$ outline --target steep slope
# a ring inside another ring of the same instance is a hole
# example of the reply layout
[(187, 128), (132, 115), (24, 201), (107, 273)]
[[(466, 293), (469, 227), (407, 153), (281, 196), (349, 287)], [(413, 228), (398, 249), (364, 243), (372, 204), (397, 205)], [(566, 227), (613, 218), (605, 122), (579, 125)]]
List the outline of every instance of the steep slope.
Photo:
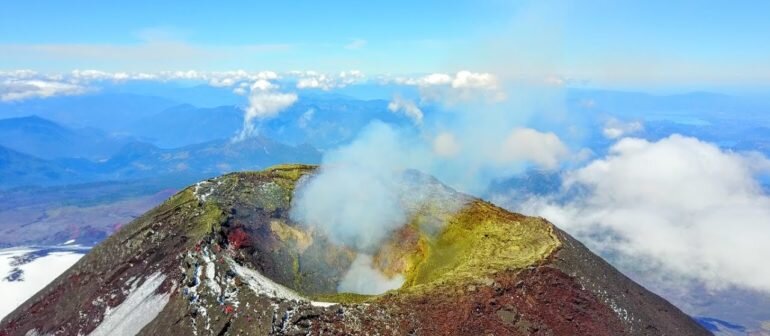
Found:
[(385, 276), (404, 276), (402, 288), (371, 296), (336, 292), (339, 284), (359, 256), (355, 251), (335, 244), (321, 233), (289, 219), (294, 188), (314, 173), (314, 166), (278, 166), (261, 172), (230, 174), (190, 186), (119, 231), (93, 250), (59, 278), (0, 322), (0, 335), (237, 335), (480, 335), (706, 335), (710, 334), (672, 305), (634, 283), (544, 219), (510, 213), (487, 202), (455, 192), (434, 179), (415, 172), (404, 172), (402, 200), (410, 219), (373, 252), (372, 265)]

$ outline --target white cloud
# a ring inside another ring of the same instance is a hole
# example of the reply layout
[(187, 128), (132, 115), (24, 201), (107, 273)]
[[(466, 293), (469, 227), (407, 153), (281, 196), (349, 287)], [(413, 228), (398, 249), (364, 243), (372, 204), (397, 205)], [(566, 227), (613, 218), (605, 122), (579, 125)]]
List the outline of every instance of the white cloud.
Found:
[(356, 70), (344, 71), (334, 74), (326, 74), (313, 71), (293, 71), (282, 75), (273, 71), (260, 71), (256, 72), (243, 70), (207, 72), (194, 70), (180, 71), (136, 72), (112, 72), (90, 69), (82, 70), (78, 69), (67, 73), (55, 74), (46, 74), (28, 70), (0, 71), (0, 85), (5, 89), (3, 93), (8, 93), (6, 100), (14, 100), (45, 97), (66, 94), (80, 94), (86, 92), (85, 87), (97, 87), (102, 82), (153, 81), (165, 82), (170, 81), (181, 81), (204, 82), (213, 87), (233, 88), (233, 92), (239, 95), (246, 95), (249, 85), (264, 85), (268, 83), (274, 86), (274, 81), (283, 79), (284, 75), (297, 80), (296, 87), (302, 89), (320, 89), (326, 91), (341, 88), (361, 82), (365, 79), (364, 73)]
[(80, 85), (64, 82), (39, 79), (21, 79), (17, 80), (12, 79), (0, 81), (0, 101), (8, 102), (13, 101), (18, 101), (35, 98), (44, 98), (56, 96), (82, 94), (88, 92), (88, 88)]
[(277, 115), (284, 110), (292, 105), (297, 101), (298, 97), (295, 93), (284, 93), (275, 91), (278, 86), (264, 79), (259, 79), (250, 86), (249, 104), (245, 110), (243, 129), (233, 140), (240, 141), (249, 137), (255, 135), (256, 129), (255, 120), (271, 118)]
[(236, 83), (235, 79), (231, 78), (214, 78), (209, 81), (209, 85), (216, 87), (230, 87), (236, 84)]
[(638, 132), (643, 130), (644, 128), (642, 123), (638, 121), (623, 122), (619, 120), (614, 118), (610, 118), (605, 124), (602, 131), (604, 136), (609, 139), (615, 139)]
[(770, 234), (770, 197), (762, 191), (755, 178), (758, 171), (770, 169), (770, 161), (758, 154), (741, 154), (723, 151), (714, 145), (692, 138), (674, 135), (656, 142), (630, 138), (622, 139), (611, 148), (608, 155), (566, 175), (564, 187), (584, 190), (581, 197), (565, 202), (536, 198), (515, 207), (524, 212), (543, 216), (576, 236), (604, 255), (618, 255), (639, 269), (655, 269), (655, 274), (674, 274), (670, 278), (698, 280), (713, 289), (734, 286), (770, 292), (770, 269), (762, 267), (770, 256), (770, 246), (766, 243)]
[(126, 81), (171, 81), (175, 80), (190, 81), (201, 81), (208, 82), (211, 86), (226, 87), (249, 83), (262, 79), (267, 80), (275, 80), (280, 78), (278, 73), (271, 71), (250, 72), (243, 70), (207, 72), (193, 70), (181, 71), (137, 72), (112, 72), (90, 69), (81, 70), (77, 69), (67, 73), (57, 74), (47, 74), (26, 70), (18, 70), (6, 72), (0, 72), (0, 78), (7, 79), (30, 79), (63, 81), (74, 84), (87, 84), (92, 82), (105, 81), (121, 82)]
[(68, 77), (69, 80), (73, 82), (84, 82), (109, 80), (116, 81), (123, 81), (133, 79), (134, 75), (123, 72), (107, 72), (96, 70), (73, 70)]
[(453, 88), (459, 89), (470, 88), (476, 88), (481, 89), (494, 90), (498, 88), (497, 78), (489, 73), (475, 73), (468, 71), (459, 71), (456, 75), (451, 84)]
[(434, 73), (415, 78), (404, 78), (400, 77), (386, 81), (391, 81), (398, 84), (415, 86), (419, 88), (423, 100), (430, 101), (437, 101), (452, 104), (465, 101), (480, 100), (495, 102), (505, 100), (506, 96), (499, 84), (497, 77), (490, 73), (480, 73), (463, 70), (454, 74), (438, 73)]
[(289, 73), (290, 76), (296, 77), (297, 81), (296, 87), (299, 89), (320, 89), (326, 91), (337, 88), (342, 88), (355, 83), (359, 82), (365, 78), (364, 74), (362, 72), (355, 70), (350, 71), (344, 71), (335, 75), (320, 73), (313, 71), (294, 71)]
[(320, 75), (315, 77), (300, 78), (297, 83), (297, 88), (301, 89), (312, 88), (319, 88), (325, 90), (330, 90), (333, 86), (330, 79), (324, 75)]
[(419, 86), (447, 85), (452, 83), (454, 79), (450, 75), (442, 73), (434, 73), (425, 76), (416, 80), (414, 83)]
[(503, 142), (498, 159), (504, 161), (519, 161), (524, 160), (533, 162), (546, 169), (552, 169), (557, 167), (560, 161), (566, 157), (569, 153), (568, 149), (554, 133), (544, 133), (533, 129), (525, 128), (517, 128), (511, 132), (509, 136)]
[(0, 78), (11, 79), (29, 79), (40, 78), (42, 75), (35, 71), (26, 69), (17, 69), (19, 70), (5, 71), (0, 71)]
[(214, 72), (201, 74), (201, 79), (208, 80), (210, 86), (229, 87), (255, 81), (264, 80), (274, 80), (280, 78), (277, 73), (270, 71), (262, 71), (254, 73), (241, 70), (234, 71)]
[(264, 79), (257, 79), (250, 87), (251, 91), (253, 92), (257, 91), (258, 92), (270, 91), (268, 90), (276, 89), (278, 86)]
[(415, 124), (418, 125), (422, 124), (423, 117), (423, 113), (419, 107), (411, 100), (405, 99), (398, 95), (396, 95), (391, 101), (388, 105), (388, 110), (394, 113), (402, 112), (403, 114), (412, 119)]
[(244, 87), (237, 87), (233, 89), (233, 92), (238, 95), (244, 95), (248, 92), (247, 91)]

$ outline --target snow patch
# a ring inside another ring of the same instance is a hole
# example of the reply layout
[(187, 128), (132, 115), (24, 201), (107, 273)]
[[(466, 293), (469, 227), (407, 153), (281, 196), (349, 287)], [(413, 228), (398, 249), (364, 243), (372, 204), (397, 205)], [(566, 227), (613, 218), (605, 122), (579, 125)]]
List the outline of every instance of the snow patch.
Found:
[(220, 296), (222, 292), (221, 286), (217, 282), (215, 278), (216, 274), (216, 268), (215, 264), (209, 255), (207, 249), (202, 256), (205, 263), (205, 270), (207, 282), (207, 285), (214, 294), (215, 298), (216, 297)]
[(38, 331), (36, 330), (38, 329), (32, 329), (26, 332), (28, 333), (25, 333), (25, 336), (47, 336), (51, 334), (43, 334)]
[(131, 292), (121, 304), (105, 312), (104, 320), (97, 327), (89, 336), (116, 335), (132, 336), (136, 334), (149, 323), (156, 318), (168, 302), (170, 297), (170, 293), (166, 293), (159, 295), (155, 293), (167, 277), (161, 273), (157, 272), (145, 279), (144, 283), (137, 288), (132, 288)]
[(239, 265), (228, 257), (226, 260), (231, 269), (258, 295), (268, 296), (266, 297), (302, 302), (308, 302), (314, 306), (325, 307), (334, 305), (337, 303), (325, 302), (311, 301), (288, 288), (275, 282), (256, 271)]
[(210, 195), (214, 193), (214, 189), (211, 185), (211, 182), (207, 181), (202, 181), (195, 184), (194, 193), (195, 197), (201, 202), (205, 202)]
[(86, 251), (65, 251), (51, 252), (24, 263), (19, 263), (20, 259), (32, 254), (41, 253), (41, 248), (13, 248), (0, 250), (0, 293), (2, 293), (0, 301), (0, 320), (9, 314), (28, 299), (46, 286), (81, 258)]

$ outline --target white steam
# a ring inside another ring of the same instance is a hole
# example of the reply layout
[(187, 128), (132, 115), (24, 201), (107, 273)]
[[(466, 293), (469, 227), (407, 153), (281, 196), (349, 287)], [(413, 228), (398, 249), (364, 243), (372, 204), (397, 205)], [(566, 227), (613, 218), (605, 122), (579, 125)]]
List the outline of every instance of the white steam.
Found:
[[(550, 169), (558, 166), (562, 160), (569, 157), (570, 151), (554, 133), (519, 127), (535, 105), (529, 91), (518, 90), (515, 95), (501, 95), (517, 98), (508, 102), (487, 99), (493, 93), (502, 90), (493, 75), (480, 73), (460, 72), (453, 76), (438, 74), (426, 76), (413, 84), (445, 91), (446, 95), (421, 97), (421, 101), (447, 98), (439, 103), (447, 107), (443, 112), (423, 115), (415, 103), (395, 97), (388, 109), (410, 115), (420, 127), (411, 125), (400, 128), (380, 122), (375, 122), (364, 128), (353, 142), (325, 153), (320, 169), (295, 189), (291, 213), (292, 219), (325, 235), (334, 243), (344, 245), (362, 254), (374, 254), (391, 234), (406, 224), (415, 205), (426, 201), (427, 195), (445, 194), (450, 191), (409, 189), (404, 170), (414, 169), (433, 176), (457, 190), (474, 193), (485, 189), (492, 180), (506, 177), (531, 165)], [(365, 282), (370, 282), (371, 288), (391, 288), (389, 282), (362, 270), (374, 270), (357, 265), (360, 269), (349, 273), (366, 275)], [(455, 207), (450, 197), (441, 200), (442, 206)], [(461, 97), (475, 92), (474, 97)], [(536, 106), (543, 110), (551, 106)], [(427, 179), (419, 182), (430, 183)], [(434, 231), (441, 228), (431, 227)]]
[(403, 276), (399, 275), (389, 278), (373, 267), (372, 256), (364, 254), (358, 254), (348, 270), (339, 284), (337, 290), (342, 293), (356, 293), (370, 295), (374, 295), (383, 293), (389, 290), (397, 289), (401, 287), (405, 280)]
[(423, 113), (421, 109), (411, 100), (405, 99), (398, 95), (397, 95), (388, 103), (388, 108), (391, 112), (396, 113), (402, 113), (411, 119), (412, 119), (415, 124), (418, 125), (422, 124), (423, 117)]
[(282, 93), (276, 91), (277, 86), (264, 79), (259, 79), (250, 86), (249, 104), (245, 111), (242, 131), (232, 140), (237, 141), (241, 141), (256, 134), (256, 129), (255, 120), (270, 118), (276, 116), (282, 111), (294, 104), (298, 98), (295, 93)]
[(442, 132), (436, 136), (433, 140), (433, 152), (437, 155), (441, 157), (453, 157), (460, 152), (460, 145), (455, 137), (452, 133), (448, 132)]
[(531, 161), (539, 165), (544, 168), (551, 169), (556, 168), (561, 160), (568, 156), (569, 151), (559, 138), (553, 133), (544, 133), (532, 129), (522, 128), (517, 128), (506, 138), (503, 144), (499, 159), (505, 161)]
[(351, 247), (361, 251), (374, 251), (389, 234), (403, 225), (406, 220), (406, 213), (400, 201), (401, 172), (405, 168), (404, 147), (396, 131), (382, 123), (376, 123), (369, 126), (358, 139), (348, 146), (328, 153), (324, 157), (320, 172), (299, 188), (295, 196), (291, 214), (292, 218), (302, 224), (317, 228), (327, 235), (333, 242)]

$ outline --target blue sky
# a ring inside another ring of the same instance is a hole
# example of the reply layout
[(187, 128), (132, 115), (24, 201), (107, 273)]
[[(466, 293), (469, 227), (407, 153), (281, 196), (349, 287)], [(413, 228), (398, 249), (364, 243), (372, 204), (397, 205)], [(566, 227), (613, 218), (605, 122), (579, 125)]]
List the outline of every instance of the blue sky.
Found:
[(95, 69), (111, 71), (210, 70), (315, 70), (332, 72), (357, 69), (369, 74), (402, 74), (469, 69), (513, 76), (541, 76), (554, 75), (609, 84), (703, 83), (733, 85), (767, 85), (770, 81), (770, 9), (770, 1), (727, 2), (705, 1), (517, 1), (488, 0), (464, 1), (303, 1), (255, 2), (167, 1), (159, 5), (157, 1), (30, 1), (0, 3), (0, 69), (30, 69), (40, 71), (68, 71), (74, 69)]

